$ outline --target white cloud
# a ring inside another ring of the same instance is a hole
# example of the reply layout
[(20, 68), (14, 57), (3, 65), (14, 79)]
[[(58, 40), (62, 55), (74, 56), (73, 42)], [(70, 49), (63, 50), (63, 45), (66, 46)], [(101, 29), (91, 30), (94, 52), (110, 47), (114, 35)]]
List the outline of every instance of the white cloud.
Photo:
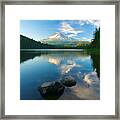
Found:
[(88, 20), (88, 22), (94, 25), (98, 28), (100, 27), (100, 20)]
[(78, 22), (81, 26), (85, 24), (92, 24), (98, 28), (100, 27), (100, 20), (93, 20), (90, 19), (86, 20), (81, 20)]
[(71, 34), (67, 36), (71, 37), (69, 36), (73, 37), (71, 36), (76, 36), (78, 34), (84, 32), (81, 30), (77, 30), (70, 26), (71, 25), (65, 22), (62, 22), (61, 25), (60, 30), (59, 28), (60, 31), (68, 34), (68, 33), (72, 33)]
[(69, 23), (63, 22), (62, 21), (60, 30), (63, 32), (70, 32), (75, 30), (68, 24)]
[(76, 35), (83, 32), (84, 31), (77, 31), (73, 30), (75, 31), (70, 31), (70, 33), (72, 33)]
[(67, 37), (72, 37), (76, 36), (76, 34), (68, 34)]
[(81, 20), (77, 22), (79, 23), (77, 24), (80, 24), (82, 26), (87, 22), (85, 20)]
[(89, 43), (92, 39), (93, 38), (81, 37), (80, 41), (89, 41)]
[(87, 39), (91, 39), (92, 38), (82, 37), (82, 39), (87, 40)]
[(87, 39), (89, 38), (83, 37), (81, 38), (83, 39)]
[(84, 25), (86, 23), (81, 23), (81, 25)]

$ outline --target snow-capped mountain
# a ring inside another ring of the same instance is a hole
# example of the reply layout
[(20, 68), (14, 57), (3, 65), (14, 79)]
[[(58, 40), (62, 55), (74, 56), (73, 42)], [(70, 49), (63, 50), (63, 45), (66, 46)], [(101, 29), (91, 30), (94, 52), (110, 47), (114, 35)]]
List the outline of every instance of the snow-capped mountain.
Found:
[(61, 33), (57, 32), (53, 34), (48, 37), (48, 38), (41, 40), (42, 43), (52, 45), (66, 45), (75, 46), (79, 43), (81, 43), (81, 41), (76, 40), (72, 38), (66, 36)]
[(69, 42), (71, 40), (66, 36), (61, 33), (57, 32), (53, 34), (48, 37), (48, 38), (41, 40), (42, 43), (45, 43), (53, 45), (59, 45), (64, 44)]
[(68, 40), (69, 38), (61, 33), (57, 32), (48, 37), (48, 39), (53, 40)]

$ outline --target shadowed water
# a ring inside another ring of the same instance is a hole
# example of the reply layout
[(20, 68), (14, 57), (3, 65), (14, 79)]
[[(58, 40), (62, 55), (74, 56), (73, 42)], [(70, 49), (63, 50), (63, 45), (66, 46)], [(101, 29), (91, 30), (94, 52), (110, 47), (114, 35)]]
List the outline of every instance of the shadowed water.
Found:
[[(93, 54), (89, 54), (83, 51), (21, 51), (20, 56), (20, 99), (23, 100), (41, 100), (48, 99), (69, 100), (96, 100), (100, 99), (100, 91), (99, 70), (99, 58), (97, 55)], [(50, 94), (44, 95), (41, 92), (39, 88), (43, 85), (51, 84), (51, 81), (54, 88), (54, 89)], [(67, 78), (66, 77), (74, 79), (75, 83), (73, 86), (67, 86), (60, 81), (65, 78)], [(62, 92), (59, 92), (55, 85), (55, 84), (60, 88), (62, 85)], [(56, 81), (60, 83), (61, 84), (56, 84), (56, 83)], [(55, 83), (54, 85), (53, 82)]]

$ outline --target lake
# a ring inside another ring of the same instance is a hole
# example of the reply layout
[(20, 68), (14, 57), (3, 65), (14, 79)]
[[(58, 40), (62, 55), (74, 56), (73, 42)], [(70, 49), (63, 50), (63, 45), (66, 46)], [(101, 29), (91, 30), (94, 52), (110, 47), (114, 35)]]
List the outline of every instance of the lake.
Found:
[(24, 50), (20, 52), (20, 99), (23, 100), (99, 100), (100, 98), (100, 72), (99, 55), (95, 53), (88, 53), (82, 50), (49, 50)]

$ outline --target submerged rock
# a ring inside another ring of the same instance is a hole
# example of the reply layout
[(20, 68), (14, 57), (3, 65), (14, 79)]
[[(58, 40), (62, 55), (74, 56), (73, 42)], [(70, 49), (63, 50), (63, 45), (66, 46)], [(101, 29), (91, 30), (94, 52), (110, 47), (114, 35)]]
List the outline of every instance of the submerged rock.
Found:
[(69, 76), (65, 76), (67, 77), (64, 77), (61, 81), (62, 84), (67, 87), (71, 87), (76, 85), (76, 82), (73, 77)]
[(52, 100), (58, 99), (63, 93), (64, 91), (64, 87), (61, 83), (56, 81), (51, 81), (53, 82), (46, 82), (41, 85), (38, 89), (38, 90), (43, 98), (45, 99)]

